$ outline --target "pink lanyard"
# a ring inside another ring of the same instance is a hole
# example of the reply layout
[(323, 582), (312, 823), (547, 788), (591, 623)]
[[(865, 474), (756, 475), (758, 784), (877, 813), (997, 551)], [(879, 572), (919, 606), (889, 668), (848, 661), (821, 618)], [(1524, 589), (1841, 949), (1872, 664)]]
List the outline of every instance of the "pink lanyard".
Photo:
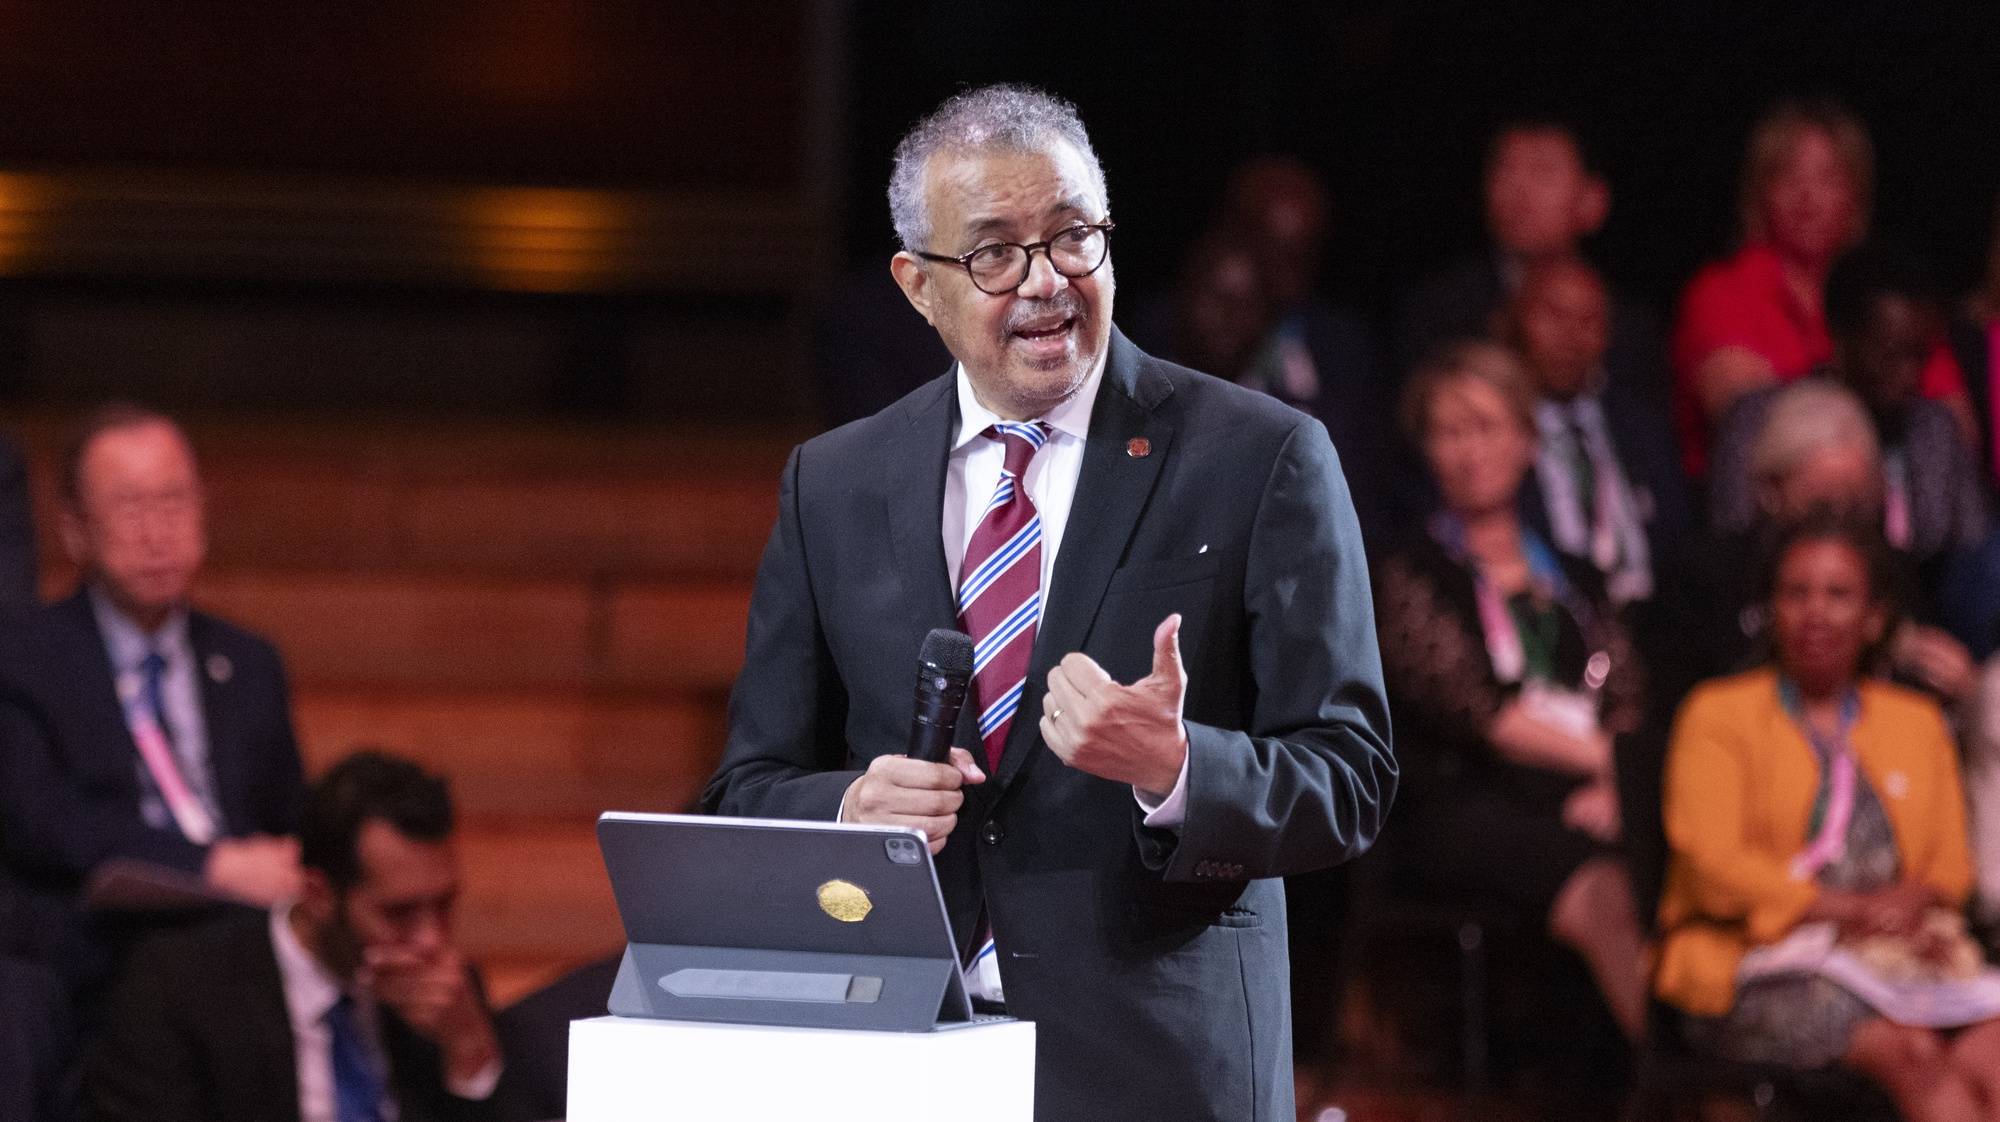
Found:
[(1824, 801), (1818, 803), (1820, 820), (1818, 832), (1793, 859), (1790, 869), (1793, 879), (1803, 881), (1814, 879), (1822, 869), (1843, 857), (1856, 799), (1858, 776), (1850, 735), (1858, 719), (1859, 697), (1852, 689), (1842, 701), (1837, 731), (1831, 736), (1822, 736), (1805, 718), (1795, 687), (1788, 681), (1781, 681), (1780, 697), (1787, 711), (1806, 738), (1827, 774)]

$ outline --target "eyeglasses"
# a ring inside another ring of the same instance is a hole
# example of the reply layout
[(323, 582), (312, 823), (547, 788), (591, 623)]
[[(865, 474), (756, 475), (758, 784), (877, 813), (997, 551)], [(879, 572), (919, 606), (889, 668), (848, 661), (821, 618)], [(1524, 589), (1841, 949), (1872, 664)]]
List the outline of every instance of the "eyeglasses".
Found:
[(921, 252), (915, 254), (924, 260), (957, 265), (966, 270), (975, 287), (988, 295), (1004, 295), (1016, 291), (1030, 277), (1033, 253), (1043, 251), (1056, 273), (1073, 280), (1091, 274), (1101, 266), (1108, 256), (1108, 236), (1116, 224), (1107, 222), (1071, 226), (1046, 241), (1031, 244), (1005, 243), (989, 244), (957, 257)]

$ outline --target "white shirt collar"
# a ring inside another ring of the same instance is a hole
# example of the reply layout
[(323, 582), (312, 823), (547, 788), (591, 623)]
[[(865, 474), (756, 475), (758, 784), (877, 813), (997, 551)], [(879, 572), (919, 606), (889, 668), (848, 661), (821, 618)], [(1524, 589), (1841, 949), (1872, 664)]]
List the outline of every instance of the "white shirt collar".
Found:
[[(1086, 441), (1092, 415), (1108, 357), (1108, 344), (1084, 382), (1076, 392), (1039, 418), (1055, 432)], [(951, 448), (955, 452), (1002, 419), (978, 402), (962, 363), (954, 363), (954, 371), (961, 423)]]
[(286, 1003), (294, 1026), (318, 1024), (342, 996), (343, 989), (339, 981), (299, 940), (290, 922), (291, 906), (285, 905), (271, 910), (271, 937), (280, 972)]
[(149, 635), (141, 626), (121, 611), (98, 585), (94, 583), (88, 587), (88, 597), (101, 634), (105, 640), (116, 673), (136, 671), (147, 655), (158, 652), (172, 663), (181, 652), (189, 650), (188, 614), (185, 608), (175, 608), (157, 631)]

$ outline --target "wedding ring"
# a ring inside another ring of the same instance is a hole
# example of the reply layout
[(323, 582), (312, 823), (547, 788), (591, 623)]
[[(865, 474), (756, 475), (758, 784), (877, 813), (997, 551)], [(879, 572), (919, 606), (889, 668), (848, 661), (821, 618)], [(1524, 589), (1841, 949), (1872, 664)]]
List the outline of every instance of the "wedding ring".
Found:
[(1062, 711), (1059, 706), (1052, 709), (1050, 714), (1051, 720), (1059, 721), (1061, 717)]

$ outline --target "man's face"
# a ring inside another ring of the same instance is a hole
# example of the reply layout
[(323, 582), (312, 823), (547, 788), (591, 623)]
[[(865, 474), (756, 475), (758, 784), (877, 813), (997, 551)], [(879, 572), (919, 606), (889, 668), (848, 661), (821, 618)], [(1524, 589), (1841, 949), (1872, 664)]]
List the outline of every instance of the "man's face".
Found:
[(1300, 191), (1273, 191), (1257, 208), (1252, 244), (1265, 287), (1273, 303), (1282, 310), (1291, 308), (1312, 294), (1327, 221), (1317, 201)]
[(1880, 419), (1900, 418), (1919, 389), (1921, 374), (1942, 327), (1937, 313), (1919, 302), (1895, 293), (1883, 293), (1872, 302), (1865, 321), (1853, 336), (1841, 340), (1841, 367), (1843, 379)]
[[(1002, 416), (1020, 421), (1039, 417), (1077, 391), (1106, 350), (1111, 327), (1114, 283), (1110, 258), (1088, 277), (1066, 278), (1055, 271), (1044, 253), (1034, 253), (1027, 280), (1015, 292), (992, 296), (979, 290), (962, 267), (898, 254), (891, 266), (910, 301), (938, 331), (948, 350), (963, 364), (979, 402)], [(929, 251), (955, 257), (992, 243), (1040, 243), (1073, 226), (1107, 219), (1083, 157), (1065, 142), (1054, 141), (1042, 152), (984, 150), (934, 155), (925, 171), (926, 197), (931, 230)]]
[(1191, 366), (1232, 380), (1251, 362), (1262, 340), (1269, 315), (1254, 260), (1244, 251), (1222, 251), (1205, 257), (1189, 270), (1181, 305), (1183, 349)]
[(1485, 185), (1486, 214), (1490, 235), (1501, 250), (1522, 257), (1544, 257), (1573, 251), (1581, 238), (1594, 232), (1602, 224), (1607, 204), (1603, 185), (1585, 169), (1573, 140), (1557, 130), (1526, 130), (1509, 133), (1502, 139), (1487, 170)]
[(1832, 136), (1813, 128), (1801, 134), (1778, 173), (1767, 186), (1762, 202), (1766, 227), (1772, 241), (1787, 252), (1809, 260), (1828, 261), (1838, 255), (1853, 238), (1861, 218), (1858, 192)]
[(369, 950), (400, 950), (428, 954), (451, 944), (456, 903), (460, 892), (457, 857), (451, 841), (430, 842), (405, 836), (384, 820), (370, 819), (363, 823), (356, 841), (361, 873), (357, 882), (343, 891), (327, 884), (324, 875), (308, 869), (305, 903), (318, 930), (322, 953), (335, 969), (348, 974), (359, 966)]
[(1775, 492), (1766, 499), (1765, 508), (1779, 519), (1797, 519), (1818, 508), (1828, 508), (1859, 516), (1879, 517), (1883, 502), (1883, 484), (1879, 461), (1865, 448), (1848, 445), (1820, 447), (1804, 456), (1785, 476), (1775, 482)]
[(1602, 283), (1588, 270), (1579, 266), (1558, 266), (1530, 273), (1516, 299), (1515, 321), (1519, 345), (1543, 396), (1566, 401), (1582, 392), (1600, 365), (1608, 342), (1608, 300)]
[(97, 577), (115, 605), (141, 622), (159, 618), (184, 600), (206, 553), (204, 499), (192, 451), (173, 426), (149, 422), (104, 432), (93, 439), (82, 457), (75, 505), (63, 512), (63, 538), (73, 561)]

